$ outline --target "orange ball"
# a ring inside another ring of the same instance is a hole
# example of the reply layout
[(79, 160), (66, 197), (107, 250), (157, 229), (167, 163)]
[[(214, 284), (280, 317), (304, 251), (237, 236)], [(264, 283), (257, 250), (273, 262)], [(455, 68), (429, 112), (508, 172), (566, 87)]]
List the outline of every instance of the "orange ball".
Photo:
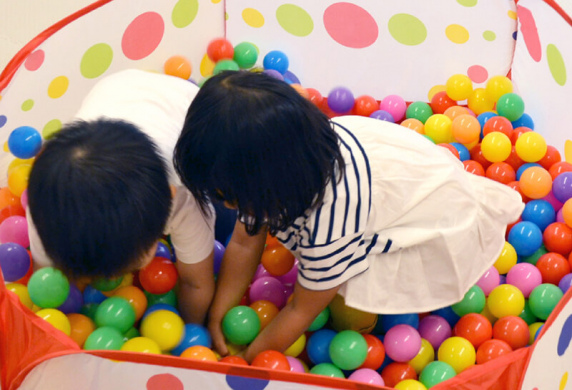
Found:
[(0, 209), (2, 209), (8, 206), (20, 205), (20, 198), (16, 196), (12, 193), (8, 187), (4, 187), (0, 188)]
[(415, 131), (420, 134), (424, 134), (424, 125), (420, 120), (413, 118), (408, 118), (401, 122), (400, 125), (407, 128)]
[(88, 337), (96, 328), (95, 324), (90, 318), (85, 315), (77, 313), (71, 313), (66, 315), (70, 323), (70, 337), (77, 343), (80, 348), (83, 348), (85, 342)]
[(192, 71), (192, 67), (190, 61), (186, 58), (180, 55), (176, 55), (167, 59), (167, 60), (164, 64), (164, 72), (165, 74), (181, 78), (187, 80), (190, 78)]
[(148, 303), (147, 298), (143, 291), (139, 288), (135, 286), (132, 285), (128, 286), (122, 287), (115, 291), (113, 296), (117, 296), (125, 298), (129, 302), (133, 308), (135, 312), (136, 316), (136, 320), (140, 319), (146, 311)]
[(532, 199), (539, 199), (548, 195), (552, 189), (552, 178), (550, 174), (546, 169), (534, 165), (533, 167), (527, 168), (521, 175), (519, 180), (520, 188), (523, 194)]
[(564, 204), (562, 207), (562, 215), (563, 219), (567, 226), (571, 227), (572, 229), (572, 199), (568, 199)]
[(251, 366), (258, 367), (267, 368), (273, 370), (277, 370), (290, 371), (290, 364), (285, 354), (272, 350), (267, 350), (258, 354), (254, 359), (251, 364)]
[(186, 349), (181, 353), (180, 357), (185, 358), (197, 360), (208, 361), (213, 361), (217, 363), (218, 359), (215, 353), (210, 349), (204, 346), (200, 345), (196, 345), (190, 347)]
[(471, 115), (470, 114), (466, 107), (458, 106), (451, 106), (444, 111), (444, 115), (448, 116), (451, 120), (453, 120), (458, 117), (462, 115), (467, 115), (472, 116), (474, 119), (475, 117)]
[(293, 83), (289, 85), (296, 90), (300, 95), (306, 99), (310, 100), (310, 95), (306, 89), (302, 85), (295, 83)]
[(377, 337), (371, 334), (363, 334), (364, 339), (365, 339), (368, 346), (366, 358), (365, 360), (359, 368), (369, 368), (375, 370), (379, 369), (382, 365), (385, 358), (385, 349), (383, 344), (381, 340)]
[(480, 134), (481, 130), (481, 126), (478, 120), (474, 116), (467, 114), (463, 114), (455, 117), (452, 122), (452, 130), (454, 139), (457, 141), (464, 144), (473, 142), (479, 139)]
[(279, 309), (272, 302), (265, 300), (259, 300), (250, 304), (250, 307), (255, 311), (258, 316), (260, 320), (260, 330), (264, 329), (272, 320), (279, 313)]
[(527, 346), (530, 338), (529, 329), (527, 323), (521, 318), (517, 316), (506, 316), (498, 319), (493, 326), (493, 339), (505, 341), (513, 350)]
[(295, 262), (295, 257), (289, 250), (282, 246), (278, 246), (270, 249), (265, 249), (262, 255), (261, 263), (266, 270), (273, 276), (281, 276), (289, 272), (292, 268)]

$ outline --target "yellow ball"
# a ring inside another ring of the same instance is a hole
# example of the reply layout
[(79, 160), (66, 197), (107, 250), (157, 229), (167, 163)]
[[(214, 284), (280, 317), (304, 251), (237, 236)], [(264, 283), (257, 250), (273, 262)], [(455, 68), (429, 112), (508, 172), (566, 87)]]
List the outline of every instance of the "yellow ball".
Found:
[(461, 101), (469, 98), (469, 97), (473, 91), (473, 87), (471, 79), (468, 76), (460, 74), (455, 74), (448, 79), (446, 83), (446, 94), (452, 99), (456, 101)]
[(503, 95), (507, 93), (511, 93), (513, 90), (513, 86), (512, 82), (508, 77), (504, 76), (492, 76), (487, 82), (485, 88), (488, 99), (495, 103)]
[(465, 338), (454, 336), (443, 341), (438, 350), (438, 360), (447, 363), (453, 367), (457, 374), (476, 364), (476, 352), (474, 346)]
[(330, 311), (330, 317), (332, 328), (339, 332), (343, 330), (353, 330), (362, 333), (369, 333), (374, 329), (378, 319), (378, 315), (373, 313), (366, 312), (346, 306), (344, 298), (337, 294), (329, 305)]
[(487, 299), (487, 305), (491, 314), (497, 318), (501, 318), (507, 316), (519, 316), (525, 308), (525, 299), (523, 294), (517, 287), (507, 284), (503, 284), (494, 288), (490, 293)]
[(306, 336), (307, 335), (303, 334), (289, 347), (288, 347), (284, 353), (287, 356), (296, 357), (301, 354), (305, 347), (306, 343)]
[(452, 128), (452, 120), (447, 116), (443, 114), (434, 114), (429, 117), (425, 123), (425, 135), (429, 136), (436, 144), (453, 142), (454, 140)]
[(424, 369), (426, 365), (433, 361), (435, 357), (435, 352), (433, 346), (426, 339), (422, 338), (421, 341), (421, 347), (419, 351), (415, 357), (408, 362), (409, 365), (412, 366), (417, 374), (420, 374), (423, 369)]
[(33, 164), (27, 164), (23, 163), (12, 168), (10, 173), (8, 176), (8, 187), (14, 196), (20, 197), (28, 185), (28, 181), (29, 175)]
[(145, 337), (135, 337), (130, 339), (124, 343), (120, 349), (122, 351), (127, 351), (144, 353), (157, 354), (161, 354), (161, 350), (158, 344), (153, 340), (149, 338)]
[(184, 323), (180, 316), (168, 310), (158, 310), (149, 314), (142, 320), (140, 328), (141, 336), (150, 338), (155, 341), (159, 346), (162, 351), (170, 351), (178, 345), (184, 334)]
[(23, 159), (15, 158), (8, 166), (7, 172), (9, 176), (13, 169), (21, 165), (32, 165), (35, 159), (33, 158), (27, 159)]
[(394, 389), (401, 390), (427, 390), (427, 388), (420, 382), (416, 380), (412, 379), (406, 379), (397, 383), (394, 387)]
[(515, 150), (517, 154), (523, 161), (528, 162), (536, 162), (540, 160), (545, 156), (547, 149), (547, 144), (543, 136), (538, 133), (533, 131), (529, 131), (522, 134), (517, 140), (515, 144)]
[(494, 264), (494, 266), (500, 274), (505, 274), (517, 263), (518, 257), (516, 251), (513, 246), (509, 243), (505, 241), (503, 248), (499, 256)]
[(468, 107), (477, 115), (481, 114), (488, 111), (493, 111), (494, 107), (494, 102), (489, 99), (484, 88), (475, 88), (469, 97), (467, 103)]
[(484, 157), (489, 161), (493, 163), (497, 162), (501, 162), (507, 159), (510, 155), (512, 149), (512, 145), (510, 140), (508, 136), (503, 133), (499, 132), (491, 132), (484, 137), (481, 142), (481, 150)]
[(17, 295), (21, 303), (28, 308), (32, 309), (34, 305), (29, 295), (28, 291), (27, 286), (18, 283), (13, 282), (6, 284), (7, 291), (11, 291)]
[(487, 305), (484, 307), (480, 314), (487, 318), (488, 319), (490, 323), (494, 325), (498, 318), (493, 315), (492, 314), (489, 309)]
[(42, 309), (36, 312), (36, 316), (37, 315), (42, 318), (56, 328), (64, 333), (69, 336), (71, 332), (71, 326), (69, 320), (65, 314), (59, 310), (50, 308)]
[(541, 327), (544, 325), (544, 322), (536, 322), (529, 325), (529, 335), (530, 333), (529, 341), (528, 345), (532, 345), (534, 343), (536, 334), (540, 328)]

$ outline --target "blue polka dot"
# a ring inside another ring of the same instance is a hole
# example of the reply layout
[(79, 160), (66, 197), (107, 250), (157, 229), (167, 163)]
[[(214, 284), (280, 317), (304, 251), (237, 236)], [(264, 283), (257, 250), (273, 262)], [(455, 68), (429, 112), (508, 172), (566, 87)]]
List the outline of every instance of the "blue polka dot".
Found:
[(516, 40), (517, 38), (517, 31), (514, 31), (512, 35), (513, 39)]
[(5, 125), (7, 121), (7, 117), (4, 115), (0, 115), (0, 128), (4, 126)]
[(557, 351), (558, 355), (561, 356), (565, 353), (569, 346), (572, 338), (572, 314), (566, 320), (563, 326), (558, 340)]
[(265, 389), (269, 382), (269, 380), (257, 379), (231, 375), (226, 375), (226, 381), (230, 388), (234, 390), (261, 390)]

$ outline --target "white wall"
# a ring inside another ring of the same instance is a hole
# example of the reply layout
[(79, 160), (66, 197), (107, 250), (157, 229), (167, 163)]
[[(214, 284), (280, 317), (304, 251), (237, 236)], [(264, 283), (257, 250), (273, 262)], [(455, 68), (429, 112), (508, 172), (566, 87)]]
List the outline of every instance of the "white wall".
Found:
[(38, 34), (58, 21), (95, 1), (96, 0), (0, 0), (0, 70), (3, 70), (7, 64), (17, 52)]

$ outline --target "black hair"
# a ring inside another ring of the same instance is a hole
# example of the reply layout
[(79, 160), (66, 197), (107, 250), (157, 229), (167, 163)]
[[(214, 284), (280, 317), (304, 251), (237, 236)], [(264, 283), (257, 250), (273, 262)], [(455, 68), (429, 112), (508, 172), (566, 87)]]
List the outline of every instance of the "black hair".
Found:
[(182, 132), (175, 148), (174, 159), (175, 168), (184, 184), (193, 194), (204, 213), (208, 213), (208, 205), (211, 199), (224, 200), (238, 207), (238, 216), (245, 222), (248, 234), (256, 234), (263, 225), (267, 225), (271, 233), (285, 229), (309, 209), (322, 203), (326, 185), (344, 170), (344, 161), (340, 150), (338, 137), (326, 115), (286, 83), (265, 74), (245, 71), (225, 71), (209, 79), (201, 88), (189, 108)]
[(29, 177), (28, 198), (31, 215), (46, 252), (56, 266), (72, 277), (113, 277), (132, 270), (162, 235), (169, 216), (172, 201), (168, 178), (166, 162), (160, 155), (154, 141), (132, 124), (117, 120), (99, 119), (92, 121), (75, 121), (65, 126), (51, 139), (45, 143), (34, 163)]

